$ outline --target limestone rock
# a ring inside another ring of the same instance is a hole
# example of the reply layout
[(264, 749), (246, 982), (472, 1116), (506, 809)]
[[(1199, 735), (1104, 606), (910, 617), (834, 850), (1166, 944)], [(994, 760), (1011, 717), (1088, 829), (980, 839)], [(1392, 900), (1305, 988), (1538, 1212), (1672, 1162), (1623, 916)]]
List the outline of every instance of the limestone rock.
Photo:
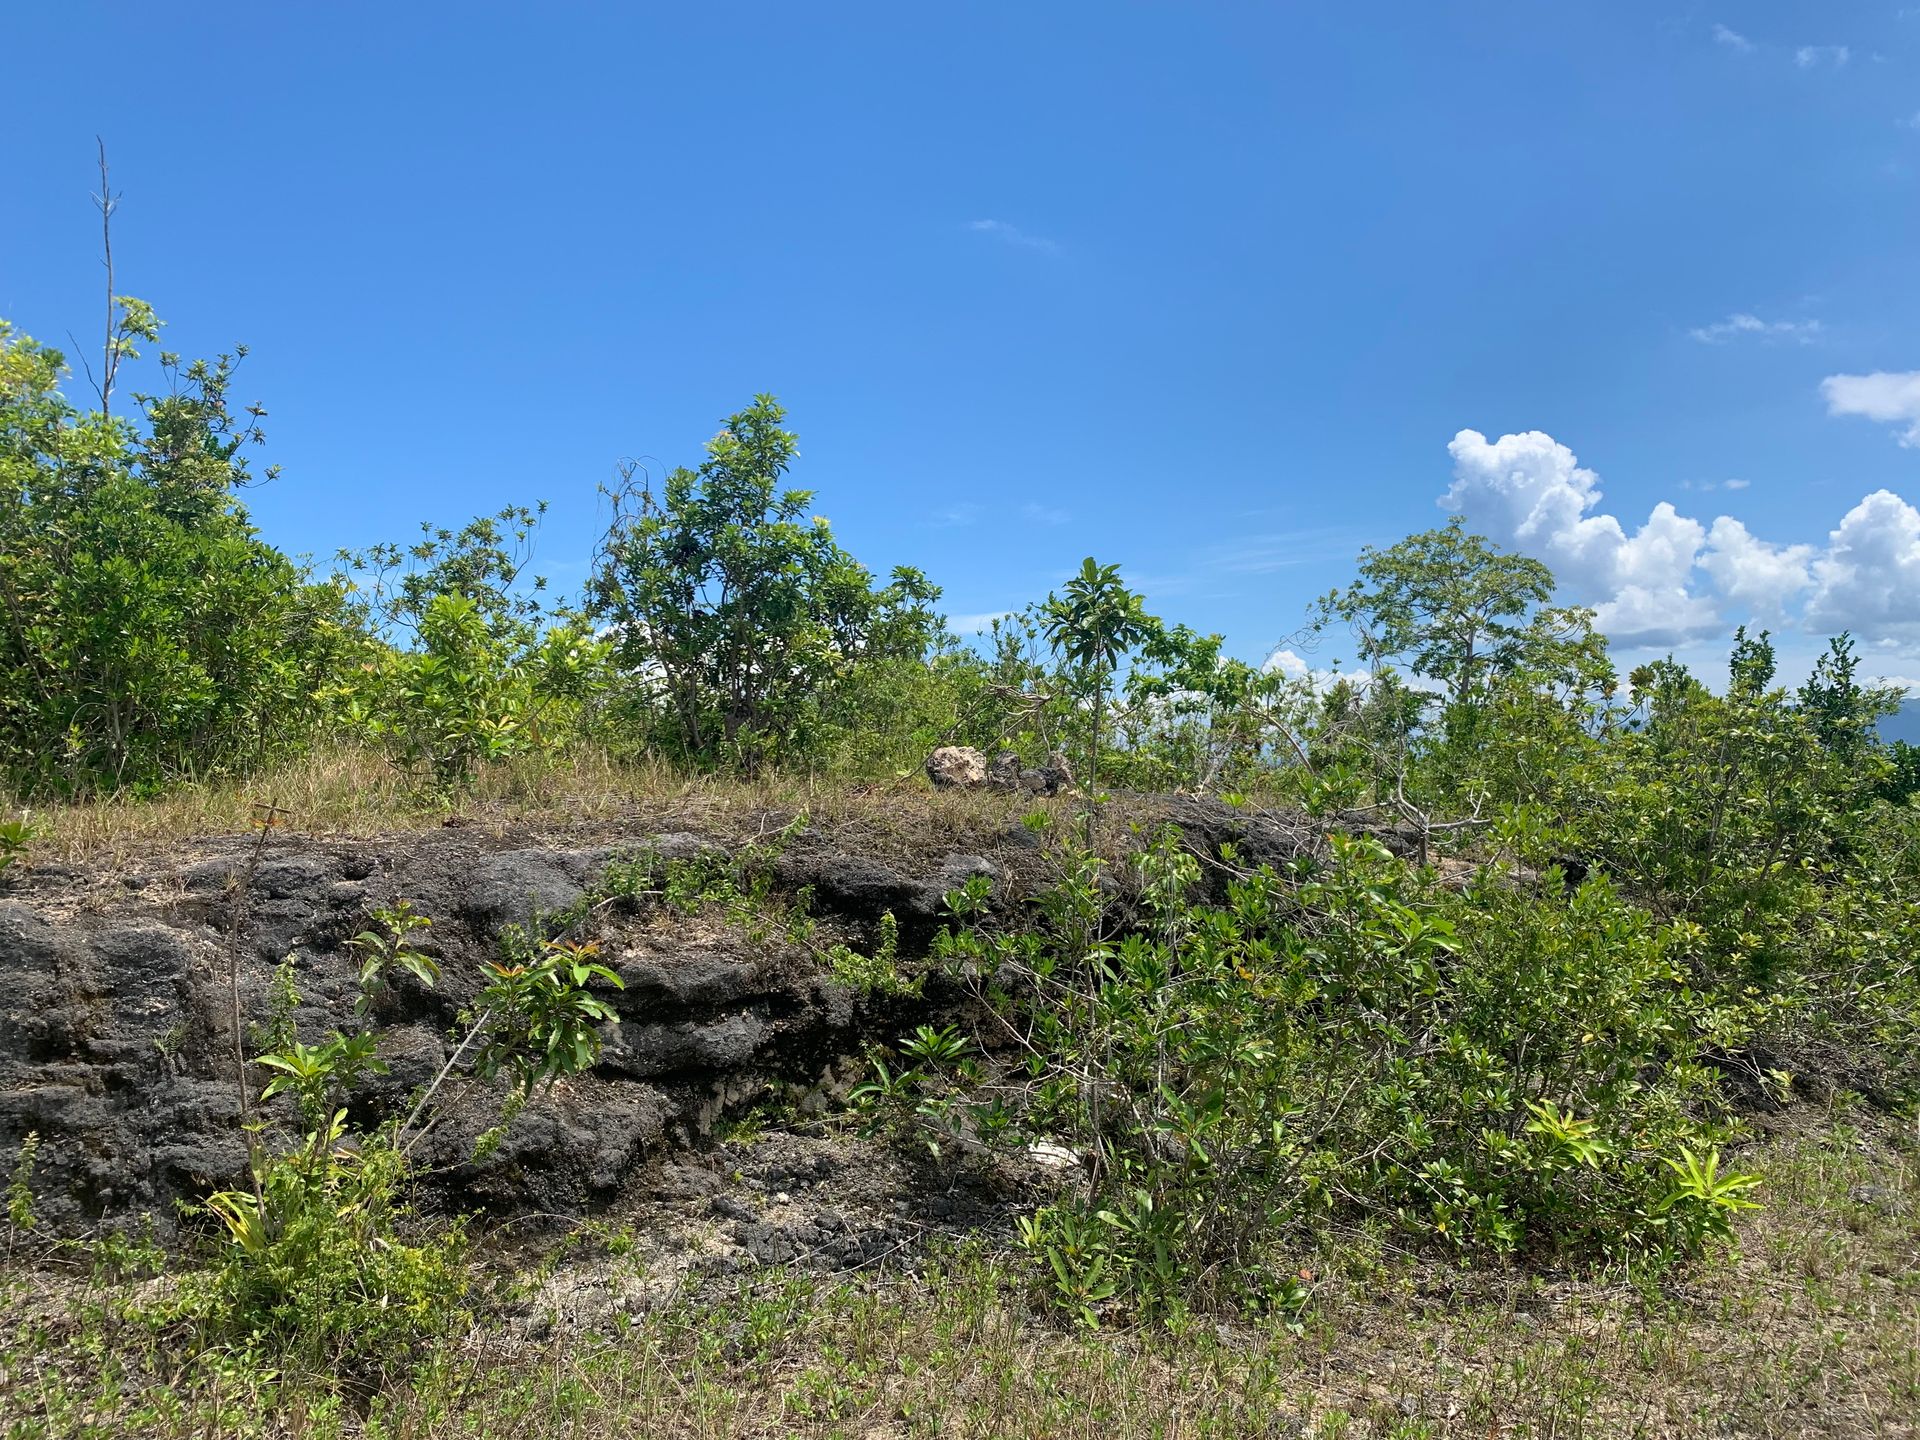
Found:
[(934, 750), (928, 757), (925, 768), (929, 778), (936, 788), (972, 788), (986, 783), (988, 776), (986, 759), (979, 750), (966, 746), (943, 746)]

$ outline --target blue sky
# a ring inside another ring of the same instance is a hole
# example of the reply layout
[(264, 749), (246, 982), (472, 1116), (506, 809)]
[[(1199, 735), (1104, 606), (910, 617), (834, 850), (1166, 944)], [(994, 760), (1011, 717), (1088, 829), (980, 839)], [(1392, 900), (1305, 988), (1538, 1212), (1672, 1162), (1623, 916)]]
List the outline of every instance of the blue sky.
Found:
[(92, 145), (104, 135), (123, 202), (114, 233), (121, 289), (154, 302), (185, 353), (250, 344), (240, 389), (270, 409), (268, 452), (285, 473), (250, 502), (274, 542), (321, 555), (531, 498), (551, 500), (541, 568), (576, 584), (602, 515), (594, 491), (622, 455), (691, 464), (722, 417), (762, 389), (780, 395), (802, 440), (795, 476), (863, 561), (921, 564), (964, 618), (1039, 598), (1089, 553), (1122, 563), (1160, 613), (1223, 633), (1254, 659), (1296, 631), (1311, 597), (1350, 576), (1356, 551), (1440, 522), (1448, 493), (1476, 527), (1554, 562), (1574, 599), (1600, 605), (1624, 658), (1671, 648), (1710, 665), (1739, 619), (1772, 624), (1793, 667), (1843, 623), (1862, 635), (1877, 674), (1920, 679), (1920, 4), (1487, 0), (1456, 4), (890, 4), (137, 6), (69, 1), (5, 11), (7, 139), (0, 154), (0, 315), (49, 343), (95, 334), (100, 304)]

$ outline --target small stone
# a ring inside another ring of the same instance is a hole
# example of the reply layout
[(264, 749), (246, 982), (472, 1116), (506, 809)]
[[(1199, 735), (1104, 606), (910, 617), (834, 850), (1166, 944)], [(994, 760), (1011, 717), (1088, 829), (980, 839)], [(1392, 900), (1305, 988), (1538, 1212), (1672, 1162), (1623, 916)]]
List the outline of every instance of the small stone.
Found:
[(1057, 1173), (1080, 1168), (1080, 1157), (1072, 1150), (1055, 1142), (1039, 1141), (1028, 1146), (1026, 1152), (1028, 1160), (1039, 1168)]
[(1849, 1196), (1855, 1203), (1866, 1207), (1884, 1216), (1898, 1216), (1906, 1209), (1904, 1197), (1889, 1187), (1876, 1184), (1863, 1184), (1853, 1188)]

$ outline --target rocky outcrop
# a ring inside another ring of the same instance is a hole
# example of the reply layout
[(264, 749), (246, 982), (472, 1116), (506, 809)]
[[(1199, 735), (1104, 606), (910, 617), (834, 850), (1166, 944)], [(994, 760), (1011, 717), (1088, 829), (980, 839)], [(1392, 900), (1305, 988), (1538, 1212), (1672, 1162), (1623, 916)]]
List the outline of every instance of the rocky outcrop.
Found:
[[(531, 926), (598, 893), (609, 861), (640, 855), (651, 865), (713, 847), (699, 836), (642, 834), (594, 848), (495, 848), (461, 830), (375, 841), (322, 843), (277, 836), (248, 876), (249, 839), (212, 842), (180, 863), (155, 862), (125, 878), (16, 872), (0, 896), (0, 1169), (31, 1131), (40, 1137), (33, 1190), (43, 1223), (61, 1233), (148, 1216), (164, 1236), (176, 1223), (177, 1205), (245, 1177), (229, 975), (237, 978), (249, 1055), (269, 1014), (272, 973), (286, 959), (301, 1000), (294, 1019), (308, 1041), (353, 1024), (357, 964), (347, 941), (369, 925), (372, 908), (403, 898), (435, 921), (423, 945), (438, 957), (442, 983), (429, 990), (403, 975), (378, 1002), (387, 1075), (370, 1077), (352, 1099), (360, 1120), (391, 1115), (437, 1072), (508, 926)], [(470, 1085), (427, 1139), (422, 1165), (465, 1206), (572, 1213), (610, 1199), (650, 1155), (697, 1141), (719, 1114), (775, 1085), (798, 1095), (853, 1078), (838, 1062), (899, 1018), (834, 984), (812, 952), (711, 920), (606, 903), (589, 925), (626, 989), (608, 994), (621, 1022), (607, 1029), (600, 1065), (541, 1094), (520, 1113), (489, 1160), (472, 1162), (474, 1140), (497, 1120), (500, 1095)], [(882, 911), (895, 911), (905, 933), (930, 934), (942, 895), (976, 873), (1000, 881), (1001, 868), (981, 855), (953, 855), (916, 870), (848, 854), (804, 835), (776, 863), (782, 886), (810, 888), (822, 922), (857, 939)]]
[(1043, 766), (1024, 766), (1015, 752), (1003, 751), (998, 754), (988, 767), (988, 783), (998, 789), (1048, 795), (1062, 793), (1074, 789), (1074, 779), (1066, 757), (1059, 752), (1051, 752)]
[(990, 762), (980, 750), (964, 746), (942, 746), (932, 751), (925, 764), (926, 771), (935, 788), (989, 788), (1002, 791), (1052, 795), (1073, 789), (1073, 776), (1065, 756), (1053, 751), (1043, 766), (1026, 766), (1014, 751), (999, 751)]
[[(357, 961), (349, 943), (378, 908), (403, 898), (434, 921), (424, 942), (442, 969), (434, 989), (399, 975), (375, 1008), (387, 1074), (369, 1077), (350, 1101), (363, 1124), (400, 1113), (442, 1067), (507, 930), (573, 914), (623, 981), (598, 1066), (536, 1095), (484, 1161), (473, 1159), (476, 1139), (497, 1122), (502, 1094), (476, 1081), (445, 1087), (452, 1103), (416, 1156), (451, 1208), (575, 1215), (616, 1200), (663, 1157), (700, 1144), (716, 1119), (775, 1090), (805, 1114), (831, 1109), (861, 1072), (863, 1046), (935, 1017), (942, 999), (871, 1000), (834, 983), (820, 950), (837, 938), (865, 947), (891, 913), (905, 957), (921, 955), (942, 921), (945, 895), (983, 878), (1005, 918), (1050, 870), (1039, 836), (1009, 809), (947, 850), (922, 826), (902, 842), (875, 845), (857, 820), (836, 835), (786, 826), (790, 817), (759, 817), (754, 834), (787, 833), (780, 852), (757, 863), (788, 900), (804, 894), (821, 929), (807, 945), (789, 941), (782, 926), (750, 927), (663, 909), (657, 880), (668, 861), (728, 856), (725, 842), (681, 831), (596, 834), (543, 845), (456, 828), (348, 842), (276, 833), (255, 864), (251, 836), (209, 840), (116, 872), (16, 866), (0, 886), (0, 1171), (31, 1131), (40, 1137), (33, 1192), (46, 1229), (68, 1234), (147, 1218), (164, 1237), (177, 1223), (179, 1205), (245, 1179), (232, 1004), (237, 981), (245, 1052), (259, 1052), (277, 967), (286, 961), (300, 997), (293, 1019), (307, 1041), (356, 1025)], [(1302, 817), (1243, 812), (1207, 799), (1131, 796), (1101, 822), (1111, 838), (1177, 825), (1198, 856), (1232, 848), (1234, 867), (1204, 866), (1211, 887), (1264, 862), (1282, 866), (1318, 839)], [(606, 884), (614, 863), (656, 877), (620, 898)], [(1120, 926), (1134, 908), (1123, 866), (1106, 883)], [(275, 1103), (266, 1113), (284, 1136), (292, 1118)]]

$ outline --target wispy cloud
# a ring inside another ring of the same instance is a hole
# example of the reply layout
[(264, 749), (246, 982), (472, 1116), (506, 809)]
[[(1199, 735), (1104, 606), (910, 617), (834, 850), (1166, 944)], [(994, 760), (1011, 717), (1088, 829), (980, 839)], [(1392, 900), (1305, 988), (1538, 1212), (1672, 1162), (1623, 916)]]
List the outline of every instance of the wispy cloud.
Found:
[(943, 528), (961, 527), (973, 524), (980, 518), (983, 509), (977, 504), (969, 502), (945, 507), (934, 512), (932, 516), (932, 523)]
[(1219, 570), (1244, 574), (1266, 574), (1297, 566), (1317, 557), (1310, 551), (1303, 552), (1298, 536), (1278, 535), (1251, 536), (1216, 549), (1210, 557), (1210, 565)]
[(968, 228), (973, 232), (991, 236), (1013, 246), (1048, 253), (1057, 253), (1060, 248), (1057, 242), (1047, 237), (1026, 231), (1008, 222), (995, 219), (977, 219), (969, 222)]
[(1735, 313), (1724, 320), (1689, 330), (1692, 339), (1709, 344), (1722, 344), (1740, 337), (1752, 337), (1765, 340), (1789, 340), (1802, 344), (1810, 343), (1820, 334), (1822, 327), (1818, 320), (1792, 321), (1787, 320), (1765, 321), (1750, 313)]
[(1349, 531), (1332, 527), (1314, 527), (1295, 530), (1246, 535), (1213, 547), (1205, 555), (1204, 563), (1209, 570), (1243, 574), (1268, 574), (1303, 564), (1331, 559), (1352, 559), (1362, 543)]
[(1850, 47), (1844, 45), (1804, 45), (1797, 48), (1794, 53), (1795, 65), (1804, 70), (1827, 66), (1837, 69), (1846, 65), (1851, 57)]
[(1723, 23), (1714, 23), (1710, 33), (1715, 44), (1728, 52), (1741, 55), (1765, 54), (1769, 58), (1785, 54), (1791, 56), (1793, 64), (1803, 71), (1822, 69), (1839, 69), (1847, 66), (1853, 57), (1851, 48), (1844, 44), (1806, 44), (1793, 47), (1785, 47), (1757, 42)]
[(1028, 502), (1021, 507), (1021, 515), (1031, 523), (1049, 526), (1063, 525), (1071, 519), (1071, 515), (1066, 510), (1041, 504), (1036, 502)]
[(1711, 480), (1703, 481), (1681, 480), (1678, 487), (1684, 490), (1705, 492), (1722, 491), (1740, 491), (1749, 488), (1751, 481), (1740, 478), (1731, 478), (1717, 481)]

